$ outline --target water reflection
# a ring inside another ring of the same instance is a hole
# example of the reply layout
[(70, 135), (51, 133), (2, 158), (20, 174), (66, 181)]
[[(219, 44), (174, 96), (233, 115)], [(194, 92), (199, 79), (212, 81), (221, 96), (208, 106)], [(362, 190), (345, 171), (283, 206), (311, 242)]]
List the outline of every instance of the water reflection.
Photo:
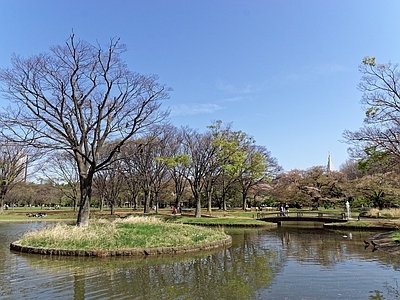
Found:
[(228, 233), (233, 236), (233, 242), (230, 248), (188, 255), (141, 258), (117, 258), (57, 257), (32, 255), (10, 252), (8, 248), (11, 241), (15, 241), (29, 228), (39, 228), (42, 224), (8, 224), (0, 223), (0, 299), (171, 299), (369, 299), (385, 299), (391, 299), (399, 294), (398, 279), (399, 259), (371, 249), (364, 249), (363, 240), (371, 233), (315, 230), (311, 229), (281, 228), (265, 230), (253, 229), (228, 229)]
[[(279, 265), (275, 253), (253, 247), (251, 243), (245, 243), (239, 246), (207, 253), (187, 256), (138, 259), (126, 258), (82, 258), (35, 256), (24, 254), (18, 254), (20, 263), (37, 272), (42, 276), (52, 281), (54, 289), (66, 297), (71, 295), (61, 289), (62, 284), (54, 279), (61, 278), (70, 282), (74, 289), (74, 298), (79, 298), (84, 295), (86, 299), (96, 299), (100, 298), (115, 299), (251, 299), (252, 292), (268, 284), (273, 278), (274, 271)], [(40, 288), (47, 289), (47, 287), (39, 282)], [(241, 256), (244, 260), (237, 260)], [(28, 294), (22, 293), (20, 295), (26, 296)]]

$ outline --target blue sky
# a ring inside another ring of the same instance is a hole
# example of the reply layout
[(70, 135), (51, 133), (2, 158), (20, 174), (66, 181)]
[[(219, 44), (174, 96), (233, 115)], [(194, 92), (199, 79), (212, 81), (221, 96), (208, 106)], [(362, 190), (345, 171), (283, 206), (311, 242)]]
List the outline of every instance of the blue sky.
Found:
[[(313, 166), (326, 165), (329, 152), (336, 169), (347, 160), (347, 145), (340, 142), (344, 129), (356, 130), (362, 125), (363, 111), (360, 104), (361, 94), (357, 87), (361, 77), (358, 68), (364, 56), (375, 56), (380, 63), (400, 63), (400, 18), (400, 1), (336, 0), (245, 0), (240, 1), (232, 0), (112, 0), (72, 0), (66, 1), (46, 0), (1, 0), (0, 5), (0, 67), (9, 67), (12, 53), (27, 56), (47, 51), (49, 46), (64, 43), (73, 30), (77, 37), (95, 43), (106, 44), (111, 37), (119, 37), (129, 48), (123, 57), (133, 71), (146, 74), (157, 74), (160, 81), (173, 89), (168, 100), (162, 105), (171, 109), (171, 122), (177, 126), (187, 126), (203, 131), (215, 120), (232, 123), (234, 130), (241, 130), (254, 137), (258, 145), (266, 146), (286, 171), (293, 169), (307, 169)], [(1, 106), (6, 101), (0, 98)]]

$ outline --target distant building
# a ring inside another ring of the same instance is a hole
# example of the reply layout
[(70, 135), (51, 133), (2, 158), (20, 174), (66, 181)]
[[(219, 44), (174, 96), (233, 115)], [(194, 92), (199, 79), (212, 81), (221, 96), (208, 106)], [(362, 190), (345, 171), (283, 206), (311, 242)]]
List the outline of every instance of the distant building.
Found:
[(28, 155), (25, 153), (21, 153), (21, 155), (18, 161), (18, 167), (19, 169), (23, 168), (23, 172), (22, 169), (18, 175), (18, 180), (26, 182), (27, 178), (28, 164)]
[(334, 171), (334, 167), (332, 162), (330, 154), (328, 156), (327, 171), (327, 173), (329, 173), (333, 171)]

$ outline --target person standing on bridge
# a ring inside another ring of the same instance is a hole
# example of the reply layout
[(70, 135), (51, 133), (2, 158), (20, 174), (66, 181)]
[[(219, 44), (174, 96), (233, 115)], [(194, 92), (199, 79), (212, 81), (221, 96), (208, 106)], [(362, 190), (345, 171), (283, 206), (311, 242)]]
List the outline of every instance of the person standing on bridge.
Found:
[(280, 216), (284, 216), (284, 204), (282, 203), (280, 203), (278, 209), (279, 207)]
[(285, 215), (288, 216), (289, 212), (289, 204), (287, 203), (285, 203)]

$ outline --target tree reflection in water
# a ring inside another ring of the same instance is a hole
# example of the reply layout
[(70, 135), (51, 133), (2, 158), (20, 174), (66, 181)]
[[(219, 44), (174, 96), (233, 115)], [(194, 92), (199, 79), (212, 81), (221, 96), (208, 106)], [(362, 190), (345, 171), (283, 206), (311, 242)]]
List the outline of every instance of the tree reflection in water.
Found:
[[(60, 257), (55, 258), (43, 257), (39, 260), (32, 256), (22, 255), (28, 261), (32, 268), (43, 268), (48, 270), (47, 277), (52, 277), (51, 273), (55, 272), (54, 276), (59, 276), (60, 268), (68, 268), (74, 275), (75, 298), (83, 297), (81, 292), (95, 294), (101, 291), (101, 297), (114, 297), (130, 299), (250, 299), (254, 292), (269, 283), (280, 264), (276, 253), (265, 249), (259, 249), (246, 241), (250, 239), (250, 234), (245, 242), (234, 247), (207, 253), (202, 253), (197, 255), (172, 257), (135, 259), (125, 257), (121, 258), (113, 258), (95, 259)], [(81, 281), (84, 281), (84, 288), (78, 288), (83, 286)], [(243, 256), (243, 260), (236, 259)]]

